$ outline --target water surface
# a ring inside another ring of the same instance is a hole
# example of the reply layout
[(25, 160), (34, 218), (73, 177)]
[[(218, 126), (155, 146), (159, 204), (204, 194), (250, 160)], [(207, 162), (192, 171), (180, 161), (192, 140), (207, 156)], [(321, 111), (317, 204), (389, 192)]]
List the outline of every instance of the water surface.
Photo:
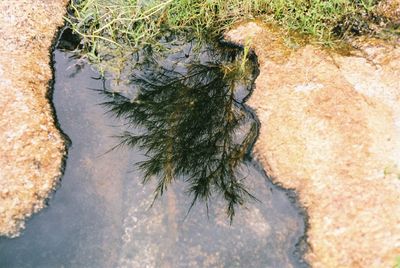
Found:
[[(73, 58), (71, 52), (54, 51), (55, 69), (55, 84), (53, 100), (60, 126), (73, 142), (69, 150), (65, 173), (59, 188), (49, 202), (49, 206), (27, 222), (26, 229), (18, 239), (0, 239), (0, 267), (305, 267), (296, 253), (296, 246), (305, 231), (304, 220), (301, 211), (294, 203), (289, 193), (271, 184), (255, 162), (247, 157), (254, 137), (254, 120), (251, 113), (241, 103), (250, 85), (235, 81), (234, 90), (222, 92), (207, 86), (211, 76), (183, 82), (189, 93), (182, 95), (180, 90), (165, 90), (165, 86), (177, 72), (188, 76), (194, 57), (196, 65), (213, 66), (207, 52), (193, 52), (187, 43), (181, 50), (162, 59), (149, 59), (140, 55), (134, 60), (139, 63), (129, 78), (133, 83), (123, 84), (98, 79), (99, 74), (85, 62)], [(188, 215), (193, 198), (188, 187), (191, 178), (198, 172), (211, 169), (223, 161), (225, 167), (234, 167), (231, 173), (244, 183), (246, 187), (259, 201), (246, 198), (245, 205), (236, 207), (232, 225), (226, 213), (228, 201), (223, 195), (215, 195), (209, 199), (208, 212), (203, 202), (196, 202)], [(142, 112), (152, 117), (145, 117), (140, 120), (134, 118), (143, 105), (127, 111), (136, 113), (131, 122), (126, 117), (116, 118), (115, 109), (127, 99), (146, 101), (151, 105)], [(138, 168), (135, 163), (156, 159), (157, 151), (176, 171), (168, 173), (164, 170), (150, 174), (149, 183), (142, 184), (148, 168)], [(127, 133), (145, 136), (149, 142), (159, 141), (159, 150), (150, 150), (144, 146), (125, 146), (109, 151), (122, 140), (116, 136)], [(221, 151), (205, 150), (204, 140), (216, 139), (215, 146), (222, 140), (244, 151), (239, 158), (229, 149), (221, 162)], [(169, 174), (178, 176), (164, 194), (153, 203), (154, 193), (160, 178)], [(238, 120), (226, 131), (226, 123), (220, 115), (233, 107)], [(203, 94), (190, 94), (190, 88), (198, 88), (200, 82), (208, 91)], [(150, 94), (154, 80), (161, 81), (158, 86), (164, 90), (155, 94)], [(157, 128), (149, 129), (148, 120), (155, 120)], [(172, 140), (173, 147), (160, 146)], [(202, 155), (192, 156), (196, 151), (204, 149)], [(161, 74), (168, 74), (165, 81), (159, 79)], [(216, 161), (208, 163), (209, 156), (214, 157)], [(175, 114), (186, 115), (176, 120)], [(203, 160), (193, 164), (195, 160), (204, 156)], [(201, 132), (208, 123), (208, 131)], [(236, 163), (235, 158), (245, 161)], [(161, 102), (165, 110), (158, 107)], [(186, 142), (188, 150), (183, 149)], [(186, 159), (185, 165), (179, 164)]]

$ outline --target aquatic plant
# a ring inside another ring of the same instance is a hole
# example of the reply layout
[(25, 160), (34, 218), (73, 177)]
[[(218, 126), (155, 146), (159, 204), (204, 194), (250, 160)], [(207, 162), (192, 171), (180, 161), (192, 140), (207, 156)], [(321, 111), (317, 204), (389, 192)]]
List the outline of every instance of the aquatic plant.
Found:
[(244, 203), (247, 198), (254, 198), (247, 190), (244, 181), (245, 161), (248, 157), (257, 132), (256, 122), (245, 109), (237, 91), (237, 83), (243, 83), (250, 87), (254, 77), (249, 73), (243, 75), (240, 65), (235, 64), (238, 53), (233, 49), (208, 56), (214, 62), (202, 62), (198, 59), (186, 61), (185, 57), (180, 61), (175, 62), (171, 67), (166, 67), (155, 60), (138, 67), (138, 71), (131, 77), (131, 83), (138, 91), (135, 98), (110, 90), (102, 91), (108, 99), (103, 104), (116, 118), (123, 118), (129, 125), (145, 130), (138, 133), (127, 131), (119, 136), (120, 142), (117, 146), (136, 146), (145, 152), (148, 159), (138, 164), (144, 172), (143, 183), (157, 178), (155, 198), (163, 194), (170, 184), (177, 179), (184, 180), (188, 185), (188, 191), (192, 196), (192, 207), (198, 199), (208, 204), (213, 195), (222, 196), (227, 202), (227, 213), (231, 220), (235, 213), (235, 207)]

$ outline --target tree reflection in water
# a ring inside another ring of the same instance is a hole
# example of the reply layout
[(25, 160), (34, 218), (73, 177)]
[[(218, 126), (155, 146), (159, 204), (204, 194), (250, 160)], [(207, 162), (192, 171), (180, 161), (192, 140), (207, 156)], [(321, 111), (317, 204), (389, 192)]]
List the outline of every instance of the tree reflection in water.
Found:
[(198, 201), (204, 201), (207, 207), (213, 196), (223, 197), (227, 204), (227, 213), (231, 221), (234, 215), (236, 206), (243, 205), (246, 199), (256, 199), (247, 189), (245, 182), (250, 151), (257, 134), (257, 124), (252, 115), (243, 104), (244, 95), (248, 95), (256, 75), (256, 67), (255, 60), (247, 60), (243, 70), (242, 52), (237, 48), (219, 45), (218, 47), (203, 46), (197, 53), (189, 53), (183, 49), (168, 56), (156, 57), (154, 53), (147, 54), (146, 61), (137, 65), (131, 79), (132, 91), (136, 93), (134, 97), (128, 92), (123, 93), (105, 89), (103, 92), (108, 100), (102, 104), (116, 117), (124, 119), (130, 127), (143, 129), (141, 133), (127, 131), (119, 136), (120, 142), (118, 146), (136, 146), (144, 151), (148, 159), (137, 164), (144, 172), (144, 183), (156, 178), (155, 199), (161, 195), (174, 180), (184, 180), (188, 185), (188, 192), (192, 197), (192, 206)]

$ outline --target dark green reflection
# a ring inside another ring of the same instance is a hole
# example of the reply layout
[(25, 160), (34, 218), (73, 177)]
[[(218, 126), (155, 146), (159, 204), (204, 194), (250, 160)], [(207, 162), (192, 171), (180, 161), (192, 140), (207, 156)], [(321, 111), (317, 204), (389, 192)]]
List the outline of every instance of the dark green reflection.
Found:
[(139, 133), (127, 131), (120, 135), (120, 146), (136, 146), (144, 151), (148, 159), (138, 164), (144, 172), (144, 183), (154, 178), (158, 182), (154, 197), (162, 195), (170, 183), (177, 179), (185, 181), (188, 185), (188, 192), (193, 198), (192, 205), (199, 200), (204, 201), (207, 206), (213, 196), (221, 196), (226, 200), (228, 217), (232, 220), (237, 206), (243, 204), (247, 198), (255, 199), (246, 188), (245, 182), (246, 172), (246, 162), (257, 132), (257, 125), (251, 114), (243, 107), (243, 97), (249, 93), (256, 69), (254, 61), (241, 62), (241, 52), (236, 48), (205, 47), (190, 56), (185, 48), (171, 55), (155, 59), (154, 55), (146, 57), (146, 63), (139, 64), (132, 78), (132, 87), (137, 89), (134, 97), (109, 90), (103, 91), (108, 100), (103, 103), (114, 116), (126, 120), (129, 125), (144, 130)]

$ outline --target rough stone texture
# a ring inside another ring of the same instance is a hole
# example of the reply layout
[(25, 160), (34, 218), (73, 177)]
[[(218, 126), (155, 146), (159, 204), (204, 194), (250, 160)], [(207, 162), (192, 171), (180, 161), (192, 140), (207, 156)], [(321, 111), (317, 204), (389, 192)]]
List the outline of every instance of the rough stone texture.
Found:
[(65, 145), (59, 132), (55, 126), (49, 103), (46, 97), (49, 82), (51, 78), (50, 59), (50, 47), (57, 29), (63, 22), (66, 0), (15, 0), (13, 1), (0, 1), (0, 89), (2, 93), (0, 97), (0, 235), (16, 236), (23, 227), (25, 219), (45, 206), (44, 201), (53, 189), (59, 177)]
[(377, 9), (378, 13), (379, 14), (390, 19), (391, 20), (395, 23), (400, 23), (400, 0), (386, 0), (384, 1), (380, 1), (380, 2)]
[(238, 27), (227, 34), (228, 39), (244, 44), (249, 38), (260, 62), (260, 74), (256, 81), (256, 88), (248, 104), (254, 108), (262, 124), (260, 135), (255, 147), (256, 155), (276, 182), (297, 191), (301, 202), (307, 209), (309, 216), (308, 240), (310, 247), (306, 257), (313, 267), (392, 267), (400, 251), (400, 62), (400, 43), (390, 44), (375, 40), (361, 40), (353, 44), (358, 47), (345, 55), (308, 45), (292, 50), (285, 45), (284, 35), (276, 29), (253, 22)]

